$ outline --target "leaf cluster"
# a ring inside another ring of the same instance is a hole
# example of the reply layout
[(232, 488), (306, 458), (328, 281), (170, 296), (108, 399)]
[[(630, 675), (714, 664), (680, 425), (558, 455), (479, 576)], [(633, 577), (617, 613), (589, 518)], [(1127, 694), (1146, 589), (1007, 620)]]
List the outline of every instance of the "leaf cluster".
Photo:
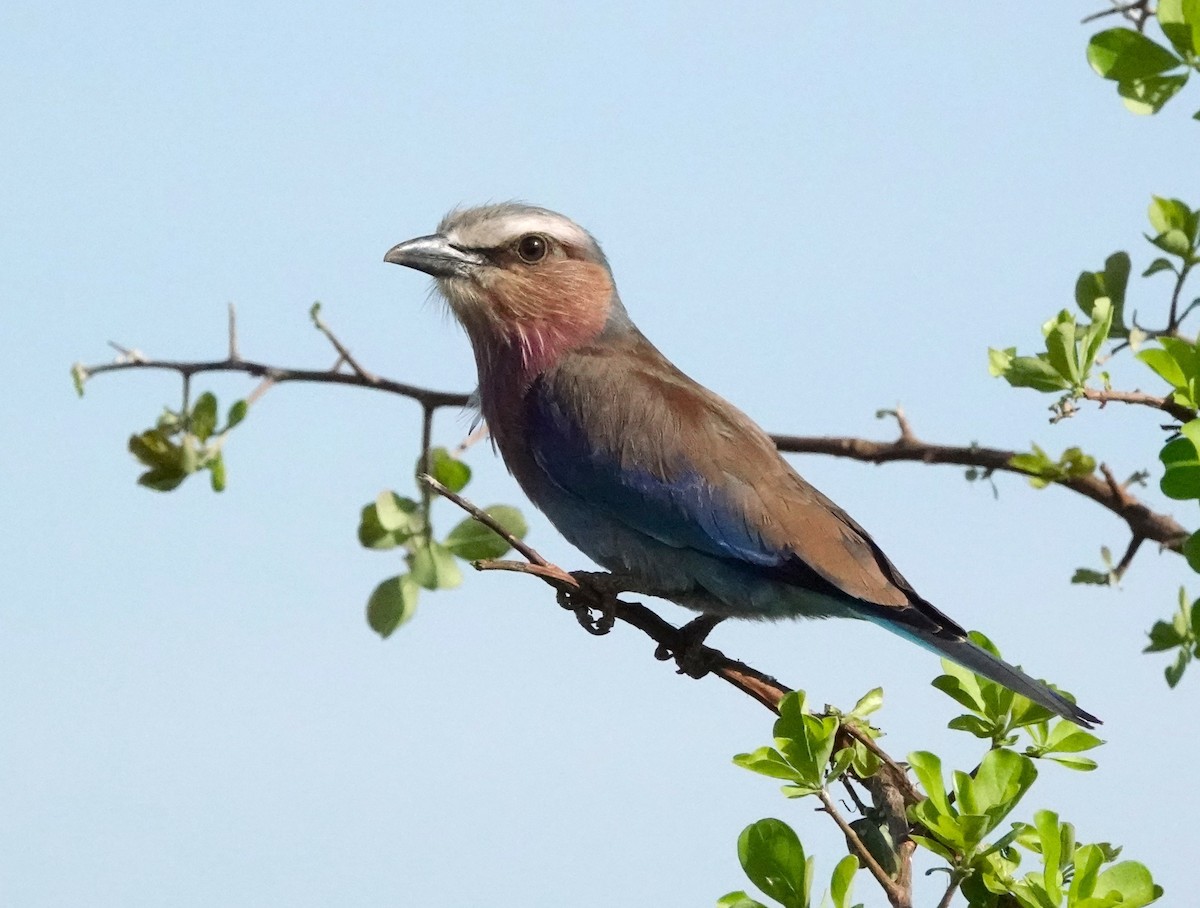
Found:
[[(509, 549), (509, 543), (490, 528), (470, 517), (458, 522), (440, 542), (433, 538), (429, 513), (431, 505), (427, 498), (416, 500), (389, 490), (383, 492), (361, 509), (357, 538), (364, 547), (374, 550), (403, 549), (407, 570), (379, 583), (368, 599), (367, 616), (369, 626), (385, 639), (414, 615), (420, 589), (434, 590), (455, 588), (463, 582), (459, 560), (471, 562), (502, 557)], [(436, 447), (417, 463), (417, 473), (427, 472), (454, 493), (462, 491), (472, 479), (469, 466), (442, 447)], [(483, 510), (515, 538), (523, 538), (528, 528), (520, 511), (511, 505), (493, 505)]]
[(1185, 589), (1181, 588), (1179, 592), (1178, 608), (1169, 621), (1157, 621), (1149, 631), (1149, 643), (1143, 651), (1148, 653), (1176, 651), (1175, 661), (1167, 666), (1164, 671), (1168, 685), (1173, 688), (1178, 684), (1189, 663), (1195, 658), (1200, 658), (1200, 598), (1189, 604)]
[[(1066, 309), (1043, 325), (1044, 349), (1031, 355), (1019, 355), (1015, 348), (989, 349), (989, 370), (1013, 386), (1062, 395), (1053, 407), (1057, 420), (1075, 413), (1074, 400), (1094, 391), (1086, 385), (1102, 358), (1104, 341), (1116, 342), (1113, 353), (1128, 347), (1135, 351), (1136, 359), (1170, 387), (1162, 398), (1142, 394), (1140, 401), (1157, 405), (1186, 420), (1161, 447), (1158, 457), (1164, 469), (1159, 488), (1174, 500), (1200, 501), (1200, 418), (1186, 419), (1200, 411), (1200, 344), (1180, 333), (1181, 322), (1200, 304), (1200, 298), (1182, 306), (1180, 298), (1191, 269), (1200, 262), (1200, 212), (1179, 199), (1153, 195), (1147, 213), (1150, 229), (1144, 237), (1160, 254), (1141, 272), (1144, 279), (1163, 272), (1174, 279), (1165, 329), (1151, 330), (1126, 323), (1126, 299), (1132, 260), (1126, 252), (1113, 252), (1100, 270), (1081, 272), (1075, 285), (1075, 305), (1090, 320), (1082, 324)], [(1029, 475), (1031, 484), (1038, 488), (1094, 473), (1097, 459), (1073, 446), (1056, 459), (1035, 443), (1031, 451), (1014, 455), (1009, 464)], [(1186, 631), (1166, 635), (1165, 628), (1184, 627), (1180, 612), (1170, 621), (1157, 622), (1148, 652), (1176, 650), (1176, 659), (1166, 670), (1167, 682), (1174, 687), (1197, 652)], [(1115, 566), (1109, 548), (1100, 549), (1105, 569), (1077, 568), (1072, 583), (1115, 586), (1128, 562)], [(1200, 572), (1200, 534), (1198, 530), (1183, 542), (1182, 551), (1193, 571)], [(1121, 47), (1143, 48), (1147, 38), (1121, 38)], [(1110, 391), (1108, 373), (1100, 373), (1105, 392)], [(1193, 5), (1177, 15), (1193, 16), (1198, 7)], [(1149, 474), (1138, 472), (1129, 481), (1141, 480)], [(1128, 67), (1110, 71), (1128, 74)], [(1118, 28), (1120, 34), (1139, 34)]]
[[(976, 908), (1104, 908), (1147, 905), (1163, 894), (1144, 865), (1132, 861), (1116, 862), (1120, 850), (1106, 843), (1078, 844), (1073, 827), (1048, 810), (1034, 811), (1033, 822), (1004, 822), (1026, 797), (1038, 778), (1035, 760), (1046, 759), (1075, 770), (1091, 770), (1096, 762), (1079, 754), (1103, 744), (1097, 737), (1005, 688), (944, 660), (944, 672), (932, 684), (969, 711), (951, 720), (948, 726), (988, 742), (988, 748), (974, 771), (952, 770), (948, 785), (941, 757), (922, 750), (909, 754), (907, 762), (922, 792), (906, 810), (907, 838), (943, 861), (950, 880)], [(859, 763), (849, 747), (836, 749), (840, 727), (846, 724), (881, 735), (865, 722), (882, 704), (882, 690), (869, 691), (847, 715), (829, 708), (817, 715), (808, 709), (803, 691), (786, 695), (773, 728), (773, 745), (733, 757), (737, 765), (788, 783), (782, 790), (787, 798), (821, 795), (827, 814), (834, 810), (825, 790), (837, 779), (850, 788), (869, 779), (882, 765)], [(738, 855), (747, 876), (766, 896), (785, 906), (810, 906), (814, 865), (792, 827), (773, 817), (747, 826), (739, 838)], [(897, 876), (897, 848), (888, 840), (892, 861), (888, 864), (860, 832), (858, 843), (850, 842), (851, 854), (836, 866), (826, 902), (840, 907), (848, 901), (850, 886), (864, 848), (894, 880)], [(763, 903), (738, 890), (717, 901), (724, 908), (763, 908)], [(987, 637), (972, 633), (975, 643), (999, 655)], [(1023, 753), (1013, 749), (1020, 732), (1029, 737)], [(1019, 874), (1020, 863), (1033, 859), (1034, 870)], [(874, 812), (855, 795), (854, 799), (866, 813)], [(851, 826), (858, 834), (864, 820), (856, 820)]]
[(177, 411), (166, 407), (153, 427), (130, 436), (127, 448), (146, 469), (137, 480), (140, 485), (155, 491), (165, 492), (175, 490), (191, 475), (203, 470), (209, 471), (212, 490), (220, 492), (226, 488), (226, 471), (222, 448), (228, 433), (245, 419), (248, 408), (246, 401), (238, 400), (229, 408), (223, 425), (218, 426), (218, 402), (215, 395), (207, 391), (198, 397), (194, 405)]
[[(1098, 75), (1116, 83), (1118, 94), (1131, 112), (1144, 115), (1156, 113), (1184, 87), (1193, 71), (1200, 68), (1200, 0), (1158, 0), (1155, 18), (1166, 40), (1165, 46), (1139, 31), (1128, 28), (1113, 28), (1098, 33), (1091, 38), (1087, 48), (1087, 61)], [(1200, 120), (1200, 110), (1193, 117)]]

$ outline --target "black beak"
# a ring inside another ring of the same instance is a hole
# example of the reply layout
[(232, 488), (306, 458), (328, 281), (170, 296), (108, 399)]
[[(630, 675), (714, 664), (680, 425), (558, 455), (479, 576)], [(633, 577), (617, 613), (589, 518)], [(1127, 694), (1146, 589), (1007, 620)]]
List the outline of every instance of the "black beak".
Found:
[(477, 253), (454, 246), (442, 235), (436, 234), (416, 238), (403, 242), (391, 248), (384, 257), (385, 262), (409, 267), (426, 273), (438, 278), (466, 277), (476, 268), (486, 263), (485, 259)]

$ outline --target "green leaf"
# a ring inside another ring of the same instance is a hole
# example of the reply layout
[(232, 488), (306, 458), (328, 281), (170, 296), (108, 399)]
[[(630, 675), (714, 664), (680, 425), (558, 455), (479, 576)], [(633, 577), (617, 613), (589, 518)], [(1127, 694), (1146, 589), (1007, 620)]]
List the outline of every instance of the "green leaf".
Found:
[(716, 904), (718, 908), (768, 908), (760, 902), (751, 898), (743, 891), (736, 891), (727, 894), (718, 899)]
[(183, 473), (183, 451), (181, 447), (170, 440), (164, 432), (158, 429), (152, 429), (130, 437), (128, 444), (129, 451), (146, 466), (157, 469)]
[(909, 755), (908, 762), (926, 794), (928, 801), (939, 814), (952, 815), (952, 810), (945, 790), (940, 758), (935, 754), (928, 752), (914, 752)]
[(955, 730), (963, 730), (981, 739), (987, 740), (991, 739), (997, 730), (995, 723), (981, 717), (973, 715), (960, 715), (948, 723), (948, 728)]
[(820, 717), (805, 713), (797, 722), (789, 717), (781, 717), (775, 724), (776, 746), (788, 763), (796, 769), (799, 783), (818, 790), (825, 782), (826, 770), (831, 758), (839, 723), (836, 717)]
[(1070, 387), (1070, 382), (1061, 376), (1045, 357), (1016, 356), (1016, 348), (1007, 348), (1003, 350), (989, 348), (989, 371), (993, 376), (1002, 377), (1013, 387), (1027, 387), (1043, 392), (1052, 392), (1065, 390)]
[(1164, 672), (1169, 687), (1174, 688), (1180, 681), (1192, 656), (1191, 651), (1185, 648), (1181, 648), (1178, 653), (1175, 662), (1167, 666)]
[(206, 466), (210, 471), (210, 480), (211, 486), (214, 492), (223, 492), (226, 487), (226, 471), (222, 453), (219, 451), (207, 462)]
[(1084, 568), (1077, 568), (1073, 574), (1070, 581), (1072, 584), (1111, 585), (1113, 577), (1112, 572), (1100, 572), (1092, 569)]
[(1048, 739), (1047, 746), (1047, 752), (1058, 753), (1077, 753), (1092, 749), (1102, 745), (1104, 741), (1096, 736), (1079, 728), (1072, 723), (1063, 720), (1056, 724)]
[(932, 685), (949, 696), (961, 705), (975, 712), (982, 712), (984, 708), (982, 694), (977, 676), (960, 666), (947, 660), (942, 660), (942, 667), (946, 673), (934, 679)]
[[(1169, 441), (1160, 452), (1159, 457), (1166, 468), (1159, 487), (1166, 496), (1178, 500), (1200, 498), (1200, 454), (1192, 440), (1186, 437), (1181, 437)], [(1200, 420), (1192, 422), (1200, 425)]]
[(1126, 28), (1114, 28), (1093, 35), (1088, 44), (1087, 53), (1088, 62), (1097, 73), (1104, 78), (1120, 82), (1152, 76), (1183, 65), (1183, 61), (1168, 50), (1139, 32)]
[(1125, 326), (1124, 312), (1125, 298), (1131, 266), (1129, 254), (1119, 250), (1106, 259), (1104, 270), (1099, 272), (1082, 271), (1076, 283), (1075, 294), (1078, 307), (1093, 320), (1096, 320), (1095, 307), (1098, 300), (1106, 299), (1111, 303), (1112, 317), (1108, 335), (1121, 338), (1129, 336), (1129, 329)]
[(1059, 375), (1066, 379), (1070, 386), (1079, 385), (1081, 378), (1081, 366), (1077, 358), (1076, 339), (1076, 325), (1074, 317), (1069, 311), (1064, 309), (1056, 317), (1043, 325), (1049, 363)]
[(1047, 754), (1044, 758), (1052, 761), (1071, 769), (1078, 771), (1091, 771), (1097, 768), (1098, 765), (1096, 761), (1090, 758), (1071, 755), (1051, 755)]
[(749, 825), (738, 838), (738, 857), (749, 879), (763, 892), (787, 908), (808, 908), (811, 883), (809, 863), (796, 833), (784, 822), (770, 817)]
[(364, 547), (379, 550), (391, 549), (407, 541), (423, 529), (424, 524), (419, 505), (413, 500), (399, 496), (389, 490), (379, 493), (375, 501), (362, 509), (357, 533), (359, 541)]
[(82, 398), (84, 395), (84, 388), (88, 375), (86, 370), (82, 364), (78, 362), (72, 365), (71, 372), (73, 385), (78, 397)]
[(956, 862), (954, 852), (935, 839), (925, 836), (914, 834), (909, 837), (919, 845), (936, 854), (948, 862), (952, 864)]
[(453, 492), (458, 493), (469, 483), (471, 476), (471, 470), (466, 463), (453, 457), (444, 447), (436, 447), (429, 450), (428, 472), (432, 477)]
[(462, 575), (454, 556), (442, 545), (436, 542), (431, 542), (416, 549), (410, 557), (409, 564), (413, 579), (421, 586), (431, 590), (455, 588), (462, 583)]
[(186, 479), (188, 474), (179, 469), (165, 468), (159, 468), (148, 471), (140, 476), (137, 480), (138, 484), (156, 491), (166, 492), (174, 490)]
[(1151, 903), (1163, 894), (1163, 888), (1154, 884), (1149, 870), (1142, 864), (1132, 861), (1125, 861), (1114, 865), (1103, 872), (1097, 878), (1094, 892), (1103, 897), (1115, 892), (1121, 895), (1120, 908), (1140, 908)]
[(849, 715), (858, 718), (865, 718), (881, 708), (883, 701), (883, 692), (881, 687), (876, 687), (865, 694), (858, 700)]
[(734, 764), (751, 771), (772, 778), (794, 781), (799, 781), (800, 777), (795, 768), (790, 765), (778, 751), (771, 747), (765, 746), (750, 753), (737, 754), (733, 758)]
[(367, 606), (367, 619), (370, 627), (383, 638), (390, 636), (397, 627), (411, 619), (415, 611), (419, 595), (419, 589), (411, 574), (402, 574), (385, 580), (376, 587), (369, 598)]
[(853, 855), (847, 855), (836, 865), (832, 875), (830, 893), (834, 908), (850, 908), (850, 895), (853, 879), (859, 868), (858, 859)]
[(847, 746), (838, 751), (834, 754), (831, 767), (826, 776), (826, 785), (840, 778), (853, 763), (855, 756), (855, 749), (851, 746)]
[(1118, 93), (1127, 109), (1132, 113), (1142, 116), (1156, 114), (1176, 94), (1182, 89), (1188, 80), (1189, 73), (1185, 71), (1177, 74), (1158, 75), (1118, 82)]
[(961, 774), (955, 787), (958, 795), (960, 812), (983, 815), (988, 821), (986, 832), (991, 832), (1016, 805), (1036, 779), (1037, 769), (1028, 757), (1005, 749), (996, 749), (988, 752), (981, 762), (974, 779)]
[(419, 505), (414, 500), (400, 496), (390, 491), (382, 491), (377, 497), (374, 504), (379, 524), (383, 529), (391, 533), (412, 535), (420, 529), (422, 523)]
[(1183, 230), (1171, 229), (1148, 240), (1159, 249), (1182, 258), (1188, 257), (1191, 250), (1191, 243)]
[(1143, 348), (1135, 357), (1144, 363), (1163, 379), (1173, 386), (1178, 387), (1186, 387), (1188, 381), (1179, 363), (1166, 349), (1153, 347)]
[(1149, 632), (1150, 644), (1142, 651), (1145, 653), (1160, 652), (1174, 649), (1186, 642), (1186, 637), (1177, 630), (1173, 623), (1164, 621), (1157, 621)]
[(1068, 905), (1075, 906), (1081, 904), (1086, 899), (1090, 898), (1094, 892), (1100, 868), (1105, 859), (1102, 849), (1095, 845), (1089, 844), (1081, 846), (1076, 850), (1074, 858), (1075, 871), (1068, 890)]
[(1187, 205), (1178, 199), (1170, 199), (1152, 195), (1152, 200), (1148, 208), (1148, 217), (1151, 224), (1157, 234), (1162, 234), (1176, 228), (1188, 235), (1191, 215), (1191, 211)]
[(197, 400), (192, 410), (189, 427), (192, 434), (201, 441), (207, 441), (215, 429), (217, 418), (217, 398), (210, 392), (205, 392)]
[[(457, 557), (470, 561), (500, 558), (510, 549), (509, 543), (492, 530), (473, 518), (468, 517), (453, 528), (444, 540), (444, 545)], [(523, 538), (528, 528), (518, 508), (506, 505), (492, 505), (483, 510), (516, 538)]]
[(1080, 370), (1084, 378), (1088, 376), (1103, 343), (1108, 338), (1114, 322), (1114, 309), (1112, 301), (1106, 298), (1100, 298), (1095, 301), (1092, 312), (1092, 322), (1084, 330)]
[(1200, 573), (1200, 530), (1190, 535), (1183, 544), (1182, 551), (1188, 563), (1192, 570)]
[(199, 453), (196, 447), (196, 438), (191, 435), (185, 435), (182, 441), (180, 466), (183, 472), (190, 474), (198, 469), (199, 465)]
[(229, 408), (225, 430), (227, 431), (233, 428), (242, 422), (247, 414), (248, 410), (248, 403), (244, 400), (238, 400)]
[(1200, 0), (1158, 0), (1156, 14), (1161, 28), (1176, 50), (1185, 57), (1190, 54), (1200, 54)]
[(1163, 271), (1168, 271), (1177, 274), (1175, 266), (1167, 259), (1159, 257), (1153, 260), (1142, 274), (1144, 278)]

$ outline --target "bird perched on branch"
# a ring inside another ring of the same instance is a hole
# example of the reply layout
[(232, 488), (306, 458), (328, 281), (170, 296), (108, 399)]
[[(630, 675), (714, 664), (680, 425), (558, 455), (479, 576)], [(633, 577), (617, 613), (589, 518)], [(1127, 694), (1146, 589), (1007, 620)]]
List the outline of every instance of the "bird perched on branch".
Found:
[(434, 233), (398, 244), (384, 260), (428, 273), (468, 334), (477, 362), (481, 410), (503, 459), (527, 495), (566, 538), (606, 569), (637, 577), (671, 600), (709, 615), (746, 618), (841, 617), (869, 620), (1004, 686), (1083, 726), (1099, 721), (1066, 698), (972, 643), (963, 628), (920, 596), (859, 524), (801, 477), (780, 455), (768, 435), (743, 413), (675, 368), (637, 329), (618, 296), (609, 264), (594, 237), (568, 218), (541, 208), (512, 203), (452, 211)]

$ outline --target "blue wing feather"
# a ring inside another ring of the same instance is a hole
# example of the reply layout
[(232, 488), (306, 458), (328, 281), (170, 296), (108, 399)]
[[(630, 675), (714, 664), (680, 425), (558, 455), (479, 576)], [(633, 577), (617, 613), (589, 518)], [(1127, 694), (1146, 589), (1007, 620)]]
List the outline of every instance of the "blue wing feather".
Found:
[(695, 470), (681, 463), (669, 478), (655, 475), (649, 469), (622, 467), (615, 452), (597, 450), (582, 427), (538, 383), (526, 397), (529, 440), (535, 461), (556, 486), (616, 520), (664, 544), (765, 568), (777, 568), (788, 560), (791, 554), (771, 549), (747, 522), (728, 493), (710, 483)]

